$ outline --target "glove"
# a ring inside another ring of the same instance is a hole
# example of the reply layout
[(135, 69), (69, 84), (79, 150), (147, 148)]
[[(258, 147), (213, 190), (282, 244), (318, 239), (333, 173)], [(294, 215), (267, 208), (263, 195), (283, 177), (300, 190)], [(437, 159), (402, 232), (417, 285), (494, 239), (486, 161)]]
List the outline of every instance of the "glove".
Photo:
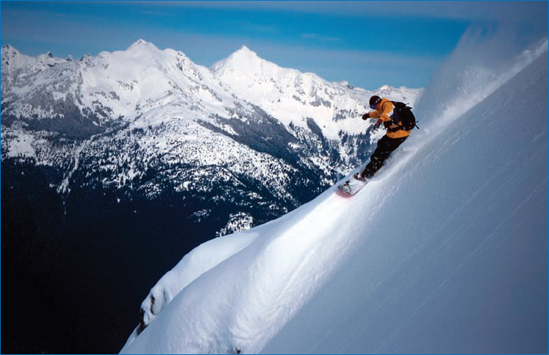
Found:
[(362, 120), (366, 120), (370, 118), (369, 115), (369, 113), (365, 113), (362, 117)]

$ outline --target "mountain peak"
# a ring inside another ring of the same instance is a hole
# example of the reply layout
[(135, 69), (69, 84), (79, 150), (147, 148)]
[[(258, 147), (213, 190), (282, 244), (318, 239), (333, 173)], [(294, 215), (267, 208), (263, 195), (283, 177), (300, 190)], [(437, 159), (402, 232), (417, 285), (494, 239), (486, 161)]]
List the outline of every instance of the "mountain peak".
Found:
[(142, 39), (140, 39), (136, 41), (128, 47), (128, 50), (140, 48), (155, 48), (157, 47), (153, 44)]
[(240, 49), (235, 52), (235, 53), (244, 54), (257, 55), (254, 51), (250, 50), (247, 46), (243, 45)]
[(143, 44), (147, 44), (148, 42), (142, 39), (138, 39), (138, 40), (134, 42), (131, 46), (137, 46)]
[(233, 57), (237, 58), (240, 61), (244, 60), (249, 61), (259, 61), (263, 60), (257, 55), (257, 53), (251, 50), (247, 47), (246, 46), (242, 46), (242, 47), (231, 55), (230, 58)]
[(16, 48), (9, 44), (6, 44), (6, 45), (2, 47), (2, 53), (15, 53), (19, 54), (19, 52)]
[(231, 71), (243, 71), (252, 72), (256, 71), (263, 66), (268, 62), (258, 56), (257, 53), (251, 50), (247, 46), (242, 46), (241, 48), (233, 53), (227, 58), (216, 63), (212, 66), (212, 70), (217, 73), (221, 73), (228, 69)]

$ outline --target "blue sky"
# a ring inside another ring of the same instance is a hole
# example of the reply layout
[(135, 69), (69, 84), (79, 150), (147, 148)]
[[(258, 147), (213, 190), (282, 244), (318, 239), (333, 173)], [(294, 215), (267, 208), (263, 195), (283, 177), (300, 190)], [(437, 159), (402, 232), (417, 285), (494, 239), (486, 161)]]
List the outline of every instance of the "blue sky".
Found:
[(393, 86), (422, 87), (427, 85), (434, 70), (449, 55), (470, 25), (495, 26), (512, 24), (516, 37), (517, 48), (547, 36), (547, 2), (426, 2), (416, 1), (394, 2), (288, 2), (80, 2), (1, 2), (1, 45), (11, 44), (25, 54), (36, 55), (50, 51), (60, 58), (70, 54), (77, 59), (84, 54), (96, 55), (100, 52), (125, 49), (140, 37), (162, 48), (171, 48), (182, 51), (197, 64), (209, 66), (245, 45), (262, 57), (281, 66), (294, 68), (304, 72), (313, 72), (330, 81), (348, 81), (354, 85), (372, 90), (386, 83)]

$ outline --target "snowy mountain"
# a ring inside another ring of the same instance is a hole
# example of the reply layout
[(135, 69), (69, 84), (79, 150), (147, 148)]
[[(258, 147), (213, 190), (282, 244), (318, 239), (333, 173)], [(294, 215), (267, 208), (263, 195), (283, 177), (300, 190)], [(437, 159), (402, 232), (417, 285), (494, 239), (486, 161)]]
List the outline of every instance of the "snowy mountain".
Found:
[[(275, 216), (298, 206), (333, 183), (338, 175), (368, 157), (371, 140), (369, 125), (358, 118), (366, 111), (365, 104), (372, 92), (336, 83), (329, 83), (313, 74), (303, 74), (295, 70), (281, 68), (262, 59), (245, 47), (209, 69), (195, 64), (181, 52), (168, 49), (162, 50), (141, 39), (124, 51), (102, 52), (96, 57), (85, 56), (76, 61), (54, 58), (51, 53), (33, 58), (21, 54), (11, 46), (2, 47), (2, 161), (22, 159), (32, 160), (34, 165), (55, 167), (62, 172), (52, 183), (60, 193), (68, 194), (76, 185), (130, 191), (153, 199), (168, 190), (177, 193), (203, 191), (211, 193), (216, 186), (222, 192), (213, 199), (233, 200), (240, 195), (247, 197), (236, 204), (259, 206)], [(391, 90), (391, 97), (413, 103), (421, 91), (403, 88)]]
[[(461, 85), (438, 87), (436, 78), (424, 94), (418, 114), (425, 122), (420, 133), (415, 133), (378, 176), (353, 198), (340, 197), (334, 186), (306, 204), (280, 218), (247, 231), (212, 240), (194, 249), (159, 281), (142, 304), (143, 319), (121, 351), (125, 353), (383, 353), (454, 353), (547, 352), (547, 198), (548, 104), (547, 40), (539, 47), (527, 52), (501, 70), (460, 62), (459, 49), (440, 72), (476, 90), (472, 94)], [(255, 91), (258, 84), (271, 93), (281, 86), (280, 72), (244, 49), (235, 55), (245, 57), (251, 73), (266, 72), (279, 79), (264, 85), (259, 77), (242, 78), (230, 59), (213, 67), (220, 77), (229, 77), (235, 92)], [(316, 77), (286, 71), (281, 77), (302, 77), (298, 82), (311, 88)], [(283, 107), (292, 98), (279, 94)], [(318, 103), (330, 93), (322, 90)], [(516, 120), (527, 116), (525, 124)]]

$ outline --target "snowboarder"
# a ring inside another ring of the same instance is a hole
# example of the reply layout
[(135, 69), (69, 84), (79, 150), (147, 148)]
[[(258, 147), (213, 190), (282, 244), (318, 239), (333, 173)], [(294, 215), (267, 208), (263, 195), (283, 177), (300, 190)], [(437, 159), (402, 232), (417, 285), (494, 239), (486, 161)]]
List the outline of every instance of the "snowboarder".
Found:
[(362, 116), (362, 120), (373, 119), (378, 119), (374, 127), (379, 127), (382, 123), (388, 131), (378, 142), (376, 149), (370, 159), (370, 161), (362, 173), (356, 173), (354, 177), (359, 180), (364, 181), (371, 179), (374, 175), (384, 164), (386, 160), (391, 154), (395, 150), (406, 140), (411, 133), (411, 130), (407, 130), (403, 128), (401, 122), (394, 124), (392, 117), (394, 106), (393, 102), (386, 98), (381, 98), (375, 94), (369, 101), (370, 107), (373, 111), (367, 113)]

